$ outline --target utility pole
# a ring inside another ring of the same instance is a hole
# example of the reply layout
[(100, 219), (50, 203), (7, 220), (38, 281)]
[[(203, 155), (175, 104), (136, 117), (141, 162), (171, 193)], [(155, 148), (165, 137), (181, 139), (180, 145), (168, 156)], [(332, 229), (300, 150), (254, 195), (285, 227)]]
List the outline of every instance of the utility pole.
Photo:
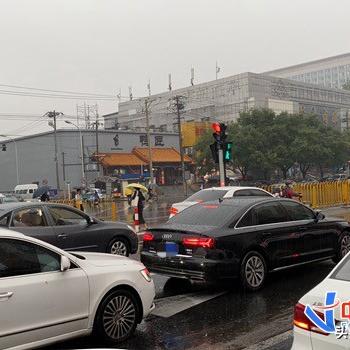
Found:
[(184, 108), (184, 105), (182, 101), (181, 102), (182, 96), (177, 95), (174, 97), (177, 116), (178, 131), (179, 139), (179, 146), (181, 163), (181, 167), (182, 179), (184, 195), (187, 197), (187, 185), (185, 177), (185, 166), (184, 159), (183, 144), (181, 126), (181, 112)]
[(46, 116), (53, 119), (53, 123), (51, 126), (53, 127), (54, 131), (54, 137), (55, 151), (55, 155), (54, 159), (56, 167), (56, 186), (59, 193), (60, 189), (59, 171), (58, 156), (57, 137), (57, 122), (56, 120), (58, 115), (63, 115), (63, 113), (54, 111), (50, 112), (48, 112), (44, 115)]
[(97, 164), (97, 168), (98, 176), (100, 176), (100, 172), (99, 155), (99, 142), (98, 131), (99, 125), (98, 116), (98, 112), (96, 115), (95, 129), (96, 145)]
[(65, 166), (65, 152), (62, 152), (62, 159), (63, 175), (63, 180), (65, 183), (66, 179)]
[(145, 105), (146, 125), (147, 138), (148, 150), (149, 166), (149, 170), (150, 180), (151, 184), (154, 184), (153, 167), (152, 157), (151, 142), (150, 132), (149, 121), (149, 115), (150, 111), (149, 109), (151, 102), (147, 97), (145, 100)]

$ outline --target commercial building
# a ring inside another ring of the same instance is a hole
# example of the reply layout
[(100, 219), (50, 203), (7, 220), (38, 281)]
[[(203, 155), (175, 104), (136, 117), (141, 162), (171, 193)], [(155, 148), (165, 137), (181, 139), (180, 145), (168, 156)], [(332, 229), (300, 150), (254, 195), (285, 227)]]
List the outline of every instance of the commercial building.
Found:
[(348, 128), (348, 116), (350, 105), (350, 92), (343, 90), (271, 76), (266, 74), (244, 73), (180, 89), (170, 91), (138, 99), (120, 103), (118, 112), (105, 117), (105, 129), (145, 130), (146, 118), (143, 107), (146, 99), (152, 102), (149, 109), (149, 123), (151, 129), (163, 132), (173, 132), (178, 130), (177, 117), (169, 103), (176, 96), (183, 96), (185, 107), (182, 113), (182, 122), (199, 122), (216, 121), (229, 122), (234, 121), (238, 118), (241, 111), (248, 110), (252, 108), (268, 108), (278, 113), (282, 112), (295, 113), (312, 113), (318, 116), (321, 122), (339, 129)]
[(266, 72), (263, 74), (271, 75), (277, 77), (285, 78), (307, 83), (310, 83), (332, 88), (337, 88), (341, 89), (344, 85), (350, 82), (350, 53), (340, 55), (308, 62)]
[[(94, 159), (97, 150), (101, 153), (122, 153), (130, 154), (134, 149), (147, 147), (147, 135), (143, 132), (139, 132), (120, 130), (99, 130), (98, 137), (98, 147), (96, 143), (96, 132), (92, 130), (81, 130), (81, 135), (77, 129), (62, 129), (57, 131), (57, 146), (59, 182), (61, 190), (67, 188), (68, 183), (71, 188), (84, 186), (101, 178), (105, 175), (103, 166)], [(55, 154), (54, 133), (51, 131), (0, 142), (0, 192), (13, 190), (15, 185), (35, 182), (41, 183), (43, 179), (47, 179), (51, 187), (56, 188), (56, 169)], [(151, 139), (152, 152), (156, 153), (160, 149), (178, 149), (178, 135), (174, 133), (159, 132), (155, 133), (151, 132)], [(127, 164), (119, 174), (112, 174), (117, 179), (127, 178), (130, 170)], [(147, 178), (147, 161), (142, 161), (145, 167), (143, 176)], [(81, 142), (82, 140), (83, 160), (81, 156)], [(180, 162), (175, 162), (175, 166), (180, 166)]]
[[(150, 160), (148, 148), (142, 147), (136, 147), (129, 153), (122, 153), (118, 152), (112, 153), (99, 154), (100, 163), (104, 170), (104, 175), (113, 177), (114, 175), (121, 180), (127, 181), (130, 180), (137, 180), (149, 177), (149, 170)], [(151, 148), (152, 165), (153, 173), (156, 183), (160, 185), (172, 185), (181, 179), (181, 169), (180, 165), (181, 161), (180, 153), (174, 148)], [(186, 155), (184, 157), (185, 165), (189, 166), (192, 162), (191, 158)]]

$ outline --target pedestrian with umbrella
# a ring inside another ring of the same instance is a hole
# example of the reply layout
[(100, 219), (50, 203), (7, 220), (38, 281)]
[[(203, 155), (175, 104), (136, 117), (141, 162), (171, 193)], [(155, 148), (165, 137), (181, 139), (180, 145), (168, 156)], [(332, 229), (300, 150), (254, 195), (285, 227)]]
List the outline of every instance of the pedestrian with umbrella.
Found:
[(38, 187), (38, 189), (34, 191), (33, 195), (33, 199), (41, 199), (39, 200), (43, 202), (47, 202), (50, 200), (49, 193), (50, 188), (49, 188), (47, 179), (43, 179), (45, 180), (42, 180), (42, 186)]
[(145, 227), (147, 227), (143, 215), (143, 211), (144, 207), (145, 197), (143, 193), (147, 193), (147, 188), (144, 186), (140, 184), (133, 183), (128, 185), (127, 188), (133, 188), (134, 192), (131, 198), (132, 200), (132, 206), (138, 209), (139, 220), (139, 224), (141, 225), (145, 225)]

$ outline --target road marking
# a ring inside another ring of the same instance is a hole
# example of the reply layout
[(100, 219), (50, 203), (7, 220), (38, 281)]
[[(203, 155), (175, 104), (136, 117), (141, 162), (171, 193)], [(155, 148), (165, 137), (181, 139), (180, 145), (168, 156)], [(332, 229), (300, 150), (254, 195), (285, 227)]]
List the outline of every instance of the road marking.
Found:
[(283, 333), (277, 335), (259, 343), (245, 348), (242, 350), (267, 350), (276, 345), (284, 341), (293, 336), (293, 332), (294, 331), (290, 330)]
[(205, 302), (227, 293), (225, 290), (221, 292), (213, 293), (208, 292), (202, 293), (201, 292), (179, 295), (157, 299), (155, 301), (156, 307), (152, 314), (157, 316), (167, 318), (186, 310)]

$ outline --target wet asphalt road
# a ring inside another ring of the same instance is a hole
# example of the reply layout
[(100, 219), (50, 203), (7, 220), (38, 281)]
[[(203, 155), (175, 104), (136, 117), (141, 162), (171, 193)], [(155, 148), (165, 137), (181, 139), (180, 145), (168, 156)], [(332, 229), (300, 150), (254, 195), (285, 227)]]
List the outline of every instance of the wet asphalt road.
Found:
[[(237, 281), (215, 287), (202, 284), (192, 284), (185, 280), (175, 279), (157, 275), (153, 276), (156, 289), (156, 311), (141, 323), (138, 327), (134, 337), (128, 341), (115, 348), (140, 350), (145, 349), (196, 349), (207, 350), (216, 349), (283, 350), (291, 348), (292, 340), (292, 328), (293, 308), (298, 299), (322, 280), (335, 265), (330, 261), (326, 261), (292, 269), (277, 272), (269, 275), (264, 289), (256, 293), (243, 293), (239, 287)], [(92, 337), (87, 337), (51, 346), (45, 349), (73, 349), (104, 348), (100, 341)], [(147, 209), (145, 213), (146, 221), (151, 224), (164, 221), (167, 216), (168, 203), (162, 201)], [(120, 220), (128, 219), (129, 212), (124, 203), (118, 206)]]

